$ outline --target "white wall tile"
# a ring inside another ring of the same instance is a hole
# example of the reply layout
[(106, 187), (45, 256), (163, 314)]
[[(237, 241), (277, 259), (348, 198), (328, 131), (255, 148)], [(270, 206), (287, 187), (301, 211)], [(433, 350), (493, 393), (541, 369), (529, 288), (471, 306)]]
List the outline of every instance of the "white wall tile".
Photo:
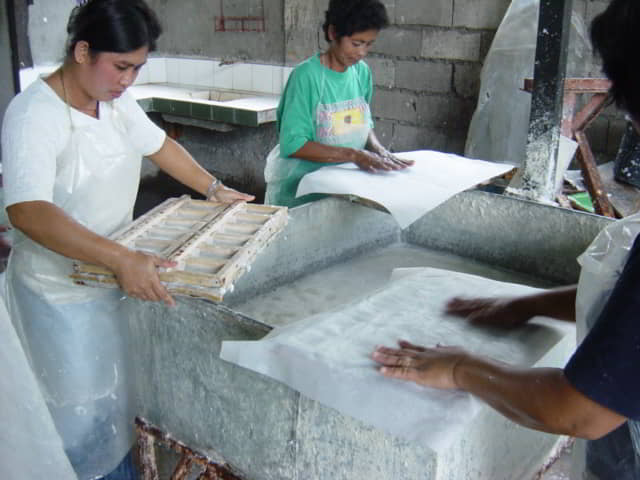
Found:
[(206, 60), (197, 60), (195, 65), (196, 67), (195, 74), (194, 85), (206, 87), (213, 87), (214, 67), (214, 62), (210, 60)]
[(252, 84), (252, 64), (233, 64), (233, 75), (232, 88), (235, 90), (251, 90)]
[(294, 68), (290, 67), (283, 67), (283, 89), (285, 87), (289, 77)]
[(148, 67), (149, 75), (149, 83), (167, 83), (167, 76), (166, 57), (152, 57), (148, 58), (146, 67)]
[(252, 67), (252, 79), (251, 90), (254, 91), (264, 93), (273, 93), (273, 71), (274, 67), (270, 65), (264, 65), (254, 64)]
[(149, 68), (148, 64), (144, 64), (139, 70), (135, 81), (134, 84), (138, 85), (139, 84), (145, 84), (150, 82), (149, 77), (150, 79), (150, 75)]
[(273, 74), (273, 93), (279, 95), (283, 92), (286, 85), (286, 82), (291, 70), (286, 67), (282, 66), (274, 67)]
[(180, 58), (178, 63), (179, 67), (179, 83), (182, 85), (195, 85), (195, 83), (197, 72), (197, 64), (198, 60), (184, 58)]
[(218, 62), (214, 62), (213, 79), (213, 86), (216, 88), (232, 89), (233, 85), (233, 69), (234, 65), (222, 65)]
[(166, 69), (167, 81), (168, 83), (179, 84), (180, 82), (180, 70), (181, 66), (179, 58), (171, 57), (166, 58)]

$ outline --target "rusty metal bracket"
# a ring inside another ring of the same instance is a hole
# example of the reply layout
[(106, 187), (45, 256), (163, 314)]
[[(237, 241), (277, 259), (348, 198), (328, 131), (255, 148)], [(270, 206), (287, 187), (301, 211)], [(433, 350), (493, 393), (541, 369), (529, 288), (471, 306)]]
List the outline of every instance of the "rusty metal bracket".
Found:
[[(608, 92), (612, 84), (608, 79), (600, 78), (567, 78), (564, 85), (563, 114), (561, 131), (563, 135), (576, 141), (579, 147), (576, 153), (576, 159), (580, 166), (587, 189), (593, 201), (595, 210), (600, 215), (616, 218), (614, 210), (604, 189), (602, 180), (598, 170), (592, 150), (584, 131), (603, 110), (612, 103), (612, 99)], [(584, 94), (592, 95), (591, 99), (579, 112), (575, 113), (575, 108), (578, 96)], [(533, 79), (524, 79), (524, 91), (533, 91)]]
[(233, 16), (224, 15), (224, 0), (220, 2), (220, 14), (215, 17), (215, 32), (266, 32), (266, 24), (264, 11), (264, 0), (261, 0), (260, 7), (261, 15)]
[(143, 480), (160, 480), (157, 466), (155, 445), (159, 444), (164, 446), (180, 455), (180, 458), (169, 480), (186, 480), (192, 472), (192, 468), (201, 470), (197, 480), (242, 480), (227, 463), (216, 463), (206, 456), (195, 451), (142, 418), (136, 417), (135, 422), (138, 440), (138, 450)]

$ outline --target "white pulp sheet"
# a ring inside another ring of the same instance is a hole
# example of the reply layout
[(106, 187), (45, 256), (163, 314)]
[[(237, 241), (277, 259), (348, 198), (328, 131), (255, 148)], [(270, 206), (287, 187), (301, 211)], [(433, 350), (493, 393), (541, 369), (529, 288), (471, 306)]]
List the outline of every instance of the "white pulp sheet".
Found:
[(395, 153), (398, 158), (415, 160), (415, 165), (403, 170), (388, 172), (367, 173), (351, 163), (324, 167), (303, 177), (298, 187), (297, 196), (313, 193), (320, 193), (353, 195), (371, 200), (385, 207), (397, 221), (401, 228), (405, 228), (429, 211), (456, 194), (513, 169), (512, 165), (470, 159), (456, 155), (434, 151), (423, 150), (419, 151)]
[(480, 409), (480, 402), (468, 394), (457, 391), (442, 391), (382, 377), (370, 356), (376, 345), (395, 346), (398, 338), (431, 347), (438, 343), (461, 346), (469, 350), (517, 365), (533, 365), (562, 336), (554, 326), (558, 323), (550, 319), (539, 319), (521, 328), (510, 330), (474, 326), (463, 320), (442, 314), (446, 301), (454, 295), (470, 296), (517, 295), (534, 292), (534, 288), (491, 280), (467, 274), (429, 268), (404, 270), (393, 277), (386, 287), (366, 299), (348, 306), (341, 311), (319, 314), (284, 327), (276, 328), (260, 341), (227, 341), (222, 344), (221, 358), (275, 379), (317, 401), (387, 432), (440, 451), (459, 435)]

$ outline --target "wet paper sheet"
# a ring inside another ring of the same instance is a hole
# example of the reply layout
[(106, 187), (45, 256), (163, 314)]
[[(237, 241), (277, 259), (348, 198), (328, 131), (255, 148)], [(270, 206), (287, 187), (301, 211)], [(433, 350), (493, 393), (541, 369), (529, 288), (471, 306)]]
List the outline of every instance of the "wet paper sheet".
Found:
[(501, 175), (513, 169), (512, 165), (470, 159), (457, 155), (433, 151), (422, 150), (394, 154), (399, 158), (415, 160), (415, 165), (404, 170), (389, 172), (367, 173), (351, 163), (324, 167), (303, 177), (298, 187), (297, 196), (315, 193), (353, 195), (373, 201), (385, 207), (394, 216), (401, 228), (405, 228), (429, 211), (456, 194), (488, 180)]
[(443, 314), (445, 302), (454, 295), (468, 296), (480, 291), (484, 295), (519, 295), (538, 291), (531, 287), (495, 281), (467, 274), (429, 268), (403, 269), (402, 275), (395, 275), (385, 287), (366, 299), (332, 313), (324, 313), (275, 329), (260, 341), (223, 341), (221, 358), (280, 381), (310, 398), (389, 433), (417, 442), (437, 451), (444, 449), (461, 434), (482, 407), (481, 403), (468, 394), (456, 391), (442, 391), (382, 377), (370, 356), (376, 345), (394, 346), (399, 338), (418, 344), (432, 346), (438, 343), (461, 346), (468, 350), (518, 365), (533, 365), (566, 334), (559, 322), (549, 319), (537, 319), (518, 329), (508, 330), (474, 326), (460, 319)]

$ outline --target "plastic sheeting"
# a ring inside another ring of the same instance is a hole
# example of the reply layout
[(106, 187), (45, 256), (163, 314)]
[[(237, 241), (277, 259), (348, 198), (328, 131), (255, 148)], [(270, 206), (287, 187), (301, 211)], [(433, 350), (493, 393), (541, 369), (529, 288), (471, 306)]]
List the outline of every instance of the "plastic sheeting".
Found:
[(0, 364), (3, 370), (0, 379), (0, 478), (5, 479), (39, 480), (43, 479), (76, 480), (77, 478), (64, 452), (62, 442), (56, 430), (37, 383), (2, 300), (0, 300)]
[[(478, 103), (469, 128), (464, 155), (474, 158), (520, 165), (525, 156), (530, 114), (531, 94), (523, 91), (524, 79), (533, 77), (537, 34), (539, 0), (513, 0), (499, 28), (483, 65)], [(587, 57), (590, 53), (586, 31), (582, 19), (574, 13), (572, 17), (567, 68), (567, 76), (583, 76)]]
[(461, 345), (470, 351), (490, 356), (516, 365), (529, 366), (534, 364), (563, 337), (572, 333), (563, 322), (540, 318), (519, 329), (507, 330), (474, 326), (460, 319), (443, 314), (445, 302), (452, 296), (482, 291), (484, 295), (520, 295), (538, 291), (526, 286), (500, 282), (472, 275), (430, 268), (425, 268), (397, 278), (372, 296), (336, 312), (319, 314), (285, 327), (277, 328), (260, 341), (223, 342), (220, 358), (279, 380), (309, 397), (389, 433), (424, 445), (439, 452), (459, 436), (480, 410), (482, 404), (469, 394), (458, 391), (442, 391), (382, 377), (371, 359), (372, 352), (377, 344), (393, 345), (400, 337), (424, 346), (440, 343)]
[[(614, 223), (602, 231), (578, 260), (582, 267), (576, 298), (576, 314), (578, 343), (582, 342), (599, 317), (612, 292), (625, 264), (636, 237), (640, 234), (640, 213)], [(590, 468), (598, 468), (610, 473), (605, 478), (640, 478), (640, 422), (628, 421), (628, 431), (618, 430), (609, 438), (605, 437), (601, 443), (579, 440), (574, 453), (574, 471), (582, 472)], [(628, 471), (619, 473), (623, 464)]]

